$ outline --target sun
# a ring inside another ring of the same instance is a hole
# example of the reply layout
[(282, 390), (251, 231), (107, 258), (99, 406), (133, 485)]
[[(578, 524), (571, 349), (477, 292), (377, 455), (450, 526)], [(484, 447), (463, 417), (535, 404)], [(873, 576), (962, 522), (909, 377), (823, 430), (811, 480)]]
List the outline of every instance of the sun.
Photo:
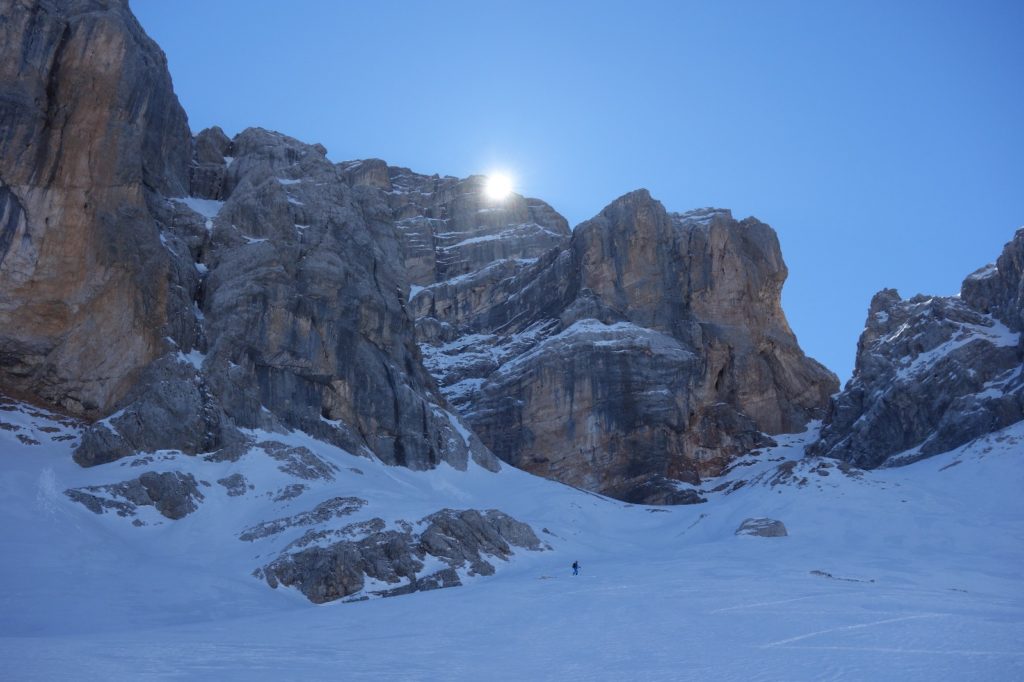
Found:
[(485, 192), (488, 197), (493, 200), (498, 201), (506, 199), (513, 192), (513, 182), (510, 176), (504, 173), (496, 172), (487, 175), (485, 186)]

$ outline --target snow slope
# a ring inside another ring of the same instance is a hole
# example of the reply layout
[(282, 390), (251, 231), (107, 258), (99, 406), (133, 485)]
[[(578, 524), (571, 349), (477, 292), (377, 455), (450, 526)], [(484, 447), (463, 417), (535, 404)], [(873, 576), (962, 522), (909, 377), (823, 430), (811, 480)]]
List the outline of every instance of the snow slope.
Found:
[[(5, 520), (0, 535), (0, 657), (4, 680), (118, 679), (673, 680), (1005, 680), (1024, 679), (1024, 461), (1024, 422), (948, 453), (897, 469), (844, 473), (830, 460), (798, 460), (813, 432), (783, 440), (780, 446), (740, 460), (723, 478), (705, 484), (706, 504), (668, 508), (631, 506), (505, 468), (496, 475), (477, 467), (416, 472), (357, 457), (295, 434), (273, 438), (308, 447), (340, 470), (334, 481), (314, 483), (296, 499), (275, 502), (271, 493), (282, 480), (273, 460), (248, 455), (237, 462), (213, 463), (168, 452), (136, 467), (128, 460), (83, 470), (69, 459), (76, 427), (25, 406), (5, 403), (0, 417), (0, 512)], [(369, 501), (363, 515), (414, 520), (443, 507), (499, 509), (533, 526), (551, 551), (520, 551), (492, 577), (467, 579), (466, 586), (393, 598), (314, 606), (295, 590), (272, 589), (251, 574), (287, 539), (250, 543), (237, 540), (239, 530), (337, 495), (356, 495)], [(199, 510), (176, 522), (147, 507), (140, 511), (141, 528), (114, 514), (97, 515), (61, 494), (70, 487), (108, 483), (171, 466), (210, 481), (241, 470), (255, 487), (237, 498), (215, 484), (206, 488)], [(790, 533), (785, 539), (733, 535), (743, 518), (762, 516), (783, 520)], [(571, 577), (571, 561), (581, 561), (582, 576)]]

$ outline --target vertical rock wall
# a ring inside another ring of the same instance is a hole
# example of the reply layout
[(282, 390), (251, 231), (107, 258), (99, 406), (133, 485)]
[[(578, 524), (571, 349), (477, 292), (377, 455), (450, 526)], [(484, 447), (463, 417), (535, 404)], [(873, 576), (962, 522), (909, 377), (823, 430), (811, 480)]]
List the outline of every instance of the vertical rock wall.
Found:
[(671, 215), (643, 189), (621, 197), (573, 232), (570, 239), (524, 265), (494, 264), (414, 290), (410, 302), (427, 365), (451, 401), (498, 457), (535, 473), (630, 500), (660, 502), (693, 499), (677, 486), (716, 474), (734, 456), (769, 441), (764, 434), (797, 431), (823, 412), (829, 395), (838, 388), (835, 376), (801, 352), (779, 304), (786, 271), (773, 230), (753, 219), (736, 222), (727, 211), (709, 209)]
[(126, 2), (5, 0), (0, 6), (0, 82), (4, 90), (0, 102), (0, 381), (7, 389), (42, 398), (76, 414), (95, 416), (105, 413), (127, 392), (138, 372), (161, 352), (166, 315), (168, 259), (149, 208), (154, 193), (181, 195), (186, 191), (192, 144), (186, 118), (173, 93), (164, 56), (129, 13)]

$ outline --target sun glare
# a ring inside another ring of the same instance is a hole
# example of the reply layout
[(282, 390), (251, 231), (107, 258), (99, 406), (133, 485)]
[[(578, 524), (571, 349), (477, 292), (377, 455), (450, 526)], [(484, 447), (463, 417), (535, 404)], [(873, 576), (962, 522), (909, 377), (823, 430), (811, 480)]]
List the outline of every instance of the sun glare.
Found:
[(501, 173), (492, 173), (487, 176), (485, 187), (485, 191), (488, 197), (493, 200), (502, 200), (508, 197), (513, 191), (513, 184), (512, 180), (508, 175)]

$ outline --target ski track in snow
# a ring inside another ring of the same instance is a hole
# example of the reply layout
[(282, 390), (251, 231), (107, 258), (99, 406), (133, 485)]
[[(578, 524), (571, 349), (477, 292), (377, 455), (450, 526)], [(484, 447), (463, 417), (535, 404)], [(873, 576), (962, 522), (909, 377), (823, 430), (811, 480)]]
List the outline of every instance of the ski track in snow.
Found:
[(752, 603), (717, 609), (709, 612), (711, 614), (727, 612), (737, 610), (763, 607), (806, 600), (815, 598), (818, 595), (810, 595), (789, 599), (774, 601)]
[(786, 649), (798, 649), (822, 651), (849, 651), (906, 654), (923, 655), (983, 656), (997, 656), (1024, 657), (1024, 651), (995, 651), (950, 649), (946, 650), (932, 649), (917, 649), (874, 647), (816, 646), (794, 646)]
[(894, 618), (833, 628), (809, 633), (763, 645), (765, 647), (774, 647), (834, 632), (854, 630), (859, 629), (873, 627), (886, 624), (922, 618), (929, 618), (940, 617), (949, 614), (915, 614)]
[[(298, 434), (253, 434), (309, 448), (339, 468), (336, 478), (283, 503), (270, 500), (284, 480), (273, 458), (251, 453), (237, 463), (210, 463), (168, 451), (82, 470), (70, 460), (76, 428), (40, 417), (36, 410), (0, 406), (0, 550), (0, 655), (3, 679), (432, 680), (1024, 680), (1024, 507), (1022, 503), (1024, 422), (965, 447), (909, 466), (848, 477), (832, 466), (827, 477), (798, 462), (789, 483), (771, 485), (778, 463), (799, 457), (813, 433), (779, 437), (779, 447), (746, 458), (721, 480), (749, 482), (733, 494), (711, 493), (706, 504), (660, 510), (615, 501), (530, 476), (506, 465), (497, 475), (473, 465), (464, 473), (445, 466), (419, 473), (341, 451)], [(240, 529), (302, 512), (329, 497), (352, 494), (370, 503), (343, 523), (380, 515), (387, 523), (416, 519), (444, 507), (502, 510), (531, 525), (552, 552), (517, 552), (508, 563), (495, 559), (496, 576), (464, 579), (465, 586), (392, 598), (314, 606), (295, 590), (272, 589), (249, 573), (307, 527), (288, 530), (268, 541), (239, 542)], [(174, 523), (143, 507), (141, 529), (111, 513), (99, 517), (62, 495), (66, 488), (128, 480), (144, 472), (176, 469), (211, 482), (198, 512)], [(791, 534), (783, 539), (732, 535), (744, 517), (781, 518)], [(232, 499), (215, 480), (236, 470), (255, 488)], [(578, 558), (583, 572), (574, 578), (568, 565)]]

